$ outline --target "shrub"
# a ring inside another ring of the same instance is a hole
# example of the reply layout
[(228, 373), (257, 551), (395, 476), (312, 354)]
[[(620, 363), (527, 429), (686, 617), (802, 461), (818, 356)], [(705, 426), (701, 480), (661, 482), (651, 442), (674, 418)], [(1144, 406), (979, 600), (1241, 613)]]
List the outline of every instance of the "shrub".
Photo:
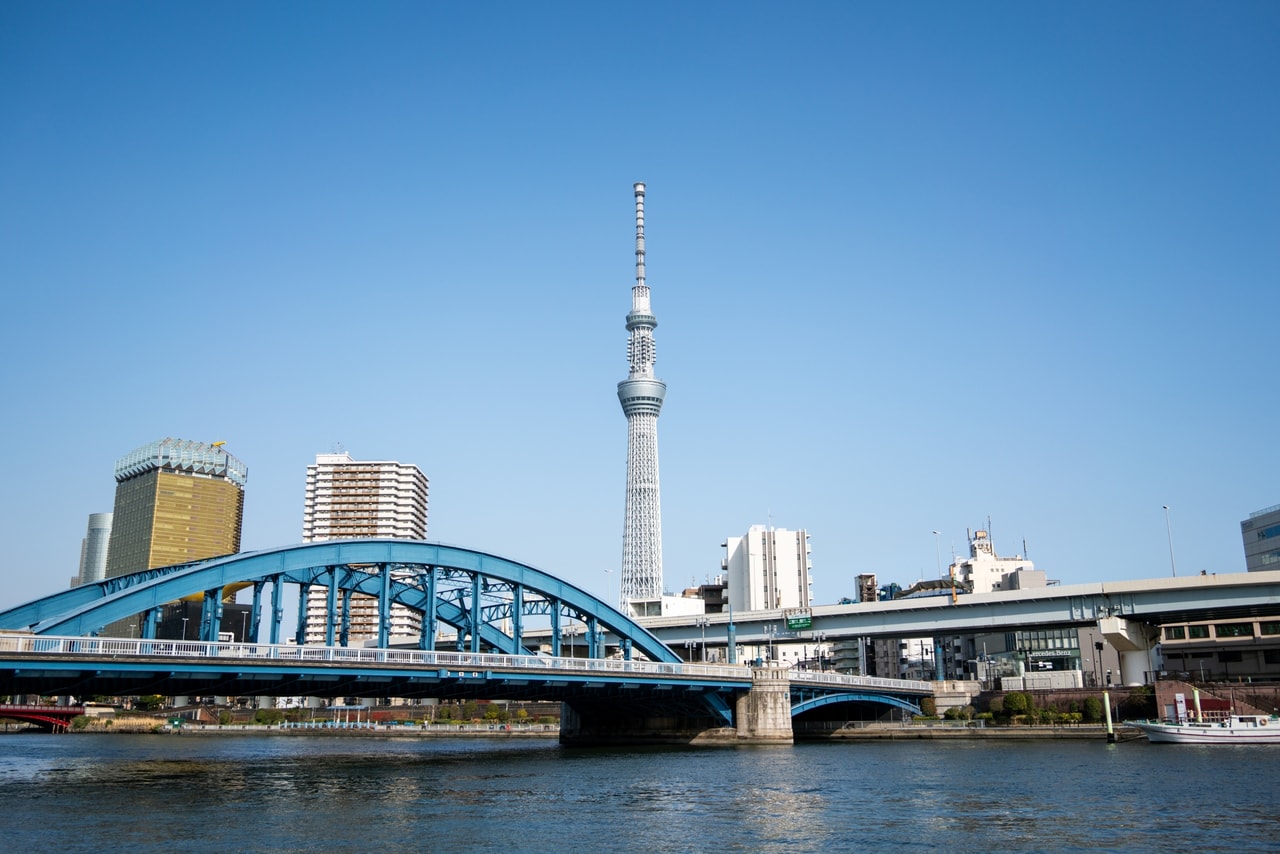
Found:
[(932, 717), (937, 715), (936, 699), (931, 696), (926, 696), (921, 699), (920, 707), (922, 716), (928, 717)]
[(284, 714), (281, 710), (263, 708), (256, 711), (253, 719), (255, 724), (273, 725), (277, 724), (284, 720)]
[(1100, 721), (1103, 715), (1103, 708), (1101, 700), (1096, 697), (1089, 697), (1084, 700), (1082, 715), (1085, 721), (1092, 723)]
[(84, 730), (89, 726), (91, 719), (85, 715), (77, 715), (70, 720), (70, 728), (77, 731)]

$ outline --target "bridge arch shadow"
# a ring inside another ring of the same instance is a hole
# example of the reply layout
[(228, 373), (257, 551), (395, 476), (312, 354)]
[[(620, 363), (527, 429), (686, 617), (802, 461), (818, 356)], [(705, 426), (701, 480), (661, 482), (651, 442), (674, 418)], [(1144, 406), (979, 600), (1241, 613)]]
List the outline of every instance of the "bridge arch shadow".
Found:
[[(634, 620), (581, 588), (534, 567), (485, 552), (424, 541), (381, 539), (356, 539), (294, 545), (144, 571), (81, 586), (0, 612), (0, 629), (52, 635), (91, 636), (118, 622), (141, 615), (142, 638), (154, 638), (164, 605), (184, 599), (203, 598), (198, 640), (217, 641), (225, 604), (234, 591), (252, 587), (251, 619), (244, 642), (282, 642), (285, 589), (297, 588), (298, 616), (292, 637), (303, 644), (308, 593), (315, 586), (327, 588), (326, 645), (347, 646), (350, 596), (359, 594), (376, 600), (379, 618), (378, 648), (390, 647), (390, 606), (400, 604), (423, 615), (419, 648), (433, 650), (442, 639), (440, 625), (452, 629), (452, 640), (459, 651), (531, 655), (524, 642), (527, 618), (543, 618), (542, 627), (549, 630), (553, 656), (559, 656), (563, 631), (580, 622), (588, 657), (603, 658), (605, 632), (615, 636), (624, 659), (638, 653), (653, 661), (680, 662), (679, 657)], [(270, 638), (259, 638), (264, 625)]]

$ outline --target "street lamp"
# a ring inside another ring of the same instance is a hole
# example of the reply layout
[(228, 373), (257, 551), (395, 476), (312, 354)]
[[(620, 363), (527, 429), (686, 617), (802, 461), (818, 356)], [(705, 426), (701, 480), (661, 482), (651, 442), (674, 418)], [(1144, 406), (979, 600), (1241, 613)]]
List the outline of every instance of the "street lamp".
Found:
[(1170, 518), (1168, 505), (1163, 505), (1163, 510), (1165, 511), (1167, 532), (1172, 574), (1173, 577), (1176, 577), (1176, 565), (1174, 561), (1174, 555), (1172, 543)]
[(247, 621), (248, 611), (244, 611), (242, 614), (242, 630), (240, 638), (240, 643), (245, 643), (247, 640)]
[(935, 556), (937, 568), (937, 576), (941, 578), (940, 558), (939, 535), (939, 531), (935, 530), (933, 532), (935, 539)]
[(184, 617), (182, 619), (182, 640), (185, 641), (187, 634), (187, 625), (190, 618)]
[(709, 620), (705, 617), (699, 617), (695, 619), (695, 625), (701, 629), (702, 641), (701, 661), (705, 663), (707, 659), (706, 652), (706, 629), (709, 624)]

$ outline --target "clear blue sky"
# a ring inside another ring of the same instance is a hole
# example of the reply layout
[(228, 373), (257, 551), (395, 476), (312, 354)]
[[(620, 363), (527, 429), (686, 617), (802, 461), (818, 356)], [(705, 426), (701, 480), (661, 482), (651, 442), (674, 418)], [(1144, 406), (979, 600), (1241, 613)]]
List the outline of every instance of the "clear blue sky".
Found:
[(851, 595), (858, 572), (904, 583), (937, 575), (934, 530), (943, 565), (989, 517), (999, 554), (1023, 552), (1062, 583), (1168, 576), (1167, 503), (1178, 573), (1243, 571), (1240, 519), (1279, 500), (1276, 375), (1280, 286), (1280, 4), (1264, 3), (224, 3), (10, 2), (0, 5), (0, 349), (6, 457), (0, 512), (4, 607), (64, 589), (75, 572), (88, 514), (112, 509), (114, 460), (154, 438), (220, 440), (249, 466), (244, 549), (299, 542), (305, 465), (340, 443), (356, 457), (418, 463), (431, 479), (430, 538), (522, 559), (616, 599), (623, 515), (627, 429), (615, 393), (626, 372), (624, 321), (634, 276), (632, 181), (648, 183), (648, 250), (660, 374), (670, 389), (659, 424), (666, 582), (673, 591), (718, 572), (723, 540), (759, 523), (811, 531), (816, 601)]

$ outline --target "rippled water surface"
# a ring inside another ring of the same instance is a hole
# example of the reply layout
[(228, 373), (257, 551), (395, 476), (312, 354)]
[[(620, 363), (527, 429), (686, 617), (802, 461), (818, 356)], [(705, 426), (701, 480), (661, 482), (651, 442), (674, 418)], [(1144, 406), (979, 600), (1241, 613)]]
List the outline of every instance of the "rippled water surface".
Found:
[(275, 851), (375, 849), (385, 851), (826, 851), (913, 849), (1044, 851), (1083, 850), (1280, 851), (1280, 747), (1154, 746), (1142, 741), (1109, 746), (1100, 742), (872, 742), (749, 748), (617, 750), (567, 749), (553, 742), (273, 736), (23, 735), (0, 738), (0, 836), (7, 851)]

